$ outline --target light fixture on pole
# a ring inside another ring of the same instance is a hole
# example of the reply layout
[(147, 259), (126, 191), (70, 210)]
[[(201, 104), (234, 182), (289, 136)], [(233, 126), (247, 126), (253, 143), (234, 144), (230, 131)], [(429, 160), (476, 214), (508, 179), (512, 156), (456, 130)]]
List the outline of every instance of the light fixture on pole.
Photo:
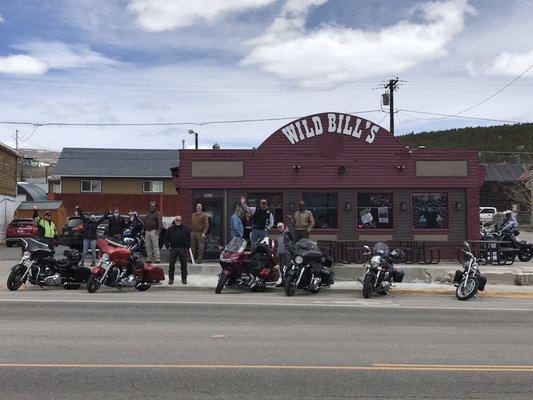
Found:
[(190, 134), (194, 134), (195, 136), (195, 148), (197, 151), (198, 147), (198, 133), (191, 129), (189, 129), (188, 132)]

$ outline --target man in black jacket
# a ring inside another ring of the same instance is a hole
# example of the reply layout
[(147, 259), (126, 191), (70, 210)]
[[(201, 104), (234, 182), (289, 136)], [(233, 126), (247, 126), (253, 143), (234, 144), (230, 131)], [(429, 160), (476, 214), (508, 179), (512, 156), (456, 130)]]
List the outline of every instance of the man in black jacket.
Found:
[(108, 225), (108, 236), (115, 239), (119, 240), (123, 238), (123, 232), (128, 226), (128, 224), (121, 216), (118, 208), (115, 208), (112, 215), (109, 220)]
[(191, 235), (189, 230), (186, 226), (182, 225), (182, 218), (178, 215), (175, 219), (171, 227), (167, 229), (165, 239), (166, 245), (170, 248), (169, 257), (169, 285), (173, 285), (176, 259), (179, 258), (181, 269), (181, 274), (182, 284), (187, 284), (187, 251), (191, 245)]
[(90, 217), (85, 216), (79, 206), (76, 206), (76, 209), (83, 222), (83, 251), (82, 258), (79, 265), (84, 266), (85, 255), (89, 248), (91, 248), (92, 256), (92, 261), (91, 266), (94, 266), (96, 261), (96, 250), (97, 228), (108, 215), (107, 213), (101, 218), (97, 220), (95, 215), (91, 215)]

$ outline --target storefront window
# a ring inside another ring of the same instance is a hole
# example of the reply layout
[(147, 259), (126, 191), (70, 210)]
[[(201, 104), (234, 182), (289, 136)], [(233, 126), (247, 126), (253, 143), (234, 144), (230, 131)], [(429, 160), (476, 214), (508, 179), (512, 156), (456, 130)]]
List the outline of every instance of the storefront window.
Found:
[(357, 229), (393, 229), (393, 197), (392, 193), (357, 193)]
[(257, 192), (253, 193), (247, 193), (247, 204), (251, 207), (259, 207), (260, 199), (266, 199), (268, 203), (268, 206), (273, 213), (275, 220), (275, 225), (279, 222), (283, 222), (283, 193), (266, 193)]
[(448, 193), (412, 193), (412, 224), (414, 229), (447, 229), (449, 225), (448, 198)]
[(306, 208), (312, 212), (315, 220), (315, 229), (338, 229), (338, 193), (303, 193), (302, 198), (306, 204)]

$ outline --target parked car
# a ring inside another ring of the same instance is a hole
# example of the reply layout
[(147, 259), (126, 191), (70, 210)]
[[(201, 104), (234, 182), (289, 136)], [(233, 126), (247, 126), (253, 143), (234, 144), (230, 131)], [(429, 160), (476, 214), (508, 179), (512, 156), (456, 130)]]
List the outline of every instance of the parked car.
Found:
[(6, 231), (6, 243), (8, 247), (12, 247), (14, 244), (18, 244), (20, 238), (26, 238), (38, 235), (38, 229), (37, 225), (33, 219), (29, 218), (20, 218), (12, 220), (7, 226)]
[(481, 224), (484, 225), (492, 222), (494, 214), (497, 213), (497, 209), (494, 207), (479, 207), (480, 221)]

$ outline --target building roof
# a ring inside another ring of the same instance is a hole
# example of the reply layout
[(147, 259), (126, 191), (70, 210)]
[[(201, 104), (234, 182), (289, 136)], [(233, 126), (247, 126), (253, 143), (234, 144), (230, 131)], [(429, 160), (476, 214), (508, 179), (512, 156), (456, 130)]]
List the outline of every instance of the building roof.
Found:
[(17, 209), (18, 210), (28, 210), (33, 209), (34, 205), (39, 210), (55, 210), (60, 208), (62, 204), (62, 201), (26, 201), (21, 203)]
[(17, 182), (17, 194), (24, 194), (27, 196), (27, 200), (32, 201), (47, 201), (47, 194), (42, 188), (35, 184), (27, 182)]
[(0, 142), (0, 151), (2, 151), (18, 158), (22, 158), (24, 156), (16, 150)]
[(63, 148), (52, 175), (63, 177), (123, 177), (172, 178), (170, 169), (179, 165), (178, 150), (154, 149), (120, 149), (98, 148)]
[(518, 164), (504, 163), (506, 164), (489, 164), (485, 166), (486, 172), (485, 181), (496, 181), (500, 182), (507, 181), (514, 181), (518, 180), (521, 175), (525, 170), (522, 165)]

